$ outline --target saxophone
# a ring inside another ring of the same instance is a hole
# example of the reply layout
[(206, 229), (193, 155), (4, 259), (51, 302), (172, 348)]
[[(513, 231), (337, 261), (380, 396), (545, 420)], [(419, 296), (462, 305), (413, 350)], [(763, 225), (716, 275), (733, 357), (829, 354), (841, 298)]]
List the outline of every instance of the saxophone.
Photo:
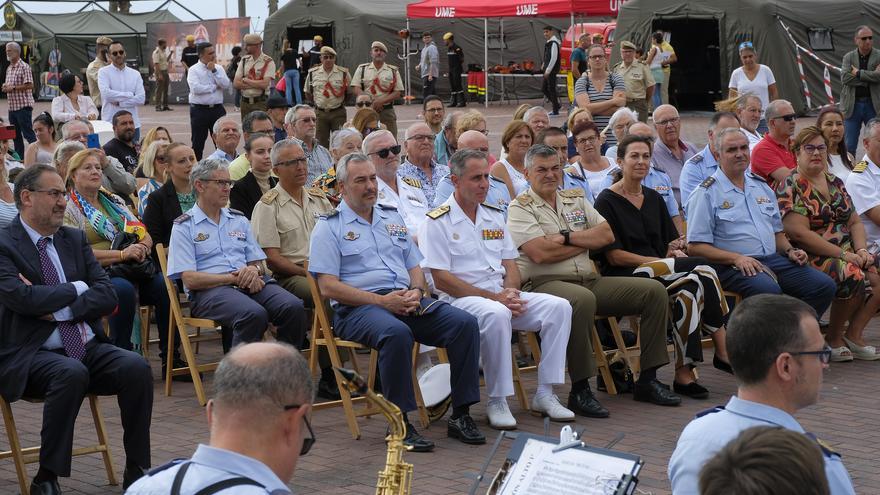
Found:
[(387, 450), (386, 463), (384, 469), (379, 471), (375, 495), (409, 495), (411, 491), (413, 465), (403, 460), (403, 453), (407, 450), (403, 443), (406, 433), (406, 429), (400, 408), (380, 395), (370, 390), (363, 378), (354, 371), (341, 368), (335, 368), (343, 378), (348, 389), (362, 395), (379, 409), (390, 425), (390, 433), (387, 438)]

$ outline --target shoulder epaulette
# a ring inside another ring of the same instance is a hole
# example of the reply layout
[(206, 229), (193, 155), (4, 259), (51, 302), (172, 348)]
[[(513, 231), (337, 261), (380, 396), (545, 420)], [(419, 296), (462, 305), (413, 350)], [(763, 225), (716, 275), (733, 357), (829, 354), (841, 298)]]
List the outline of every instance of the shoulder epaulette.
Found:
[(563, 168), (563, 170), (564, 172), (569, 174), (572, 175), (576, 175), (576, 169), (573, 165), (569, 165)]
[(709, 177), (703, 181), (700, 185), (700, 187), (707, 188), (709, 187), (717, 181), (714, 177)]
[(699, 163), (703, 161), (704, 157), (704, 155), (700, 153), (698, 153), (690, 158), (689, 161), (693, 162), (694, 163)]
[(611, 67), (611, 70), (613, 70), (621, 66), (622, 65), (622, 61), (615, 64)]
[(862, 173), (866, 170), (868, 166), (868, 162), (864, 160), (858, 163), (853, 167), (852, 172), (857, 173)]
[(340, 69), (342, 71), (346, 73), (349, 73), (349, 69), (345, 67), (342, 67), (337, 65), (336, 67)]
[(326, 219), (331, 218), (336, 216), (341, 212), (337, 209), (334, 209), (330, 211), (319, 215), (318, 218)]
[(311, 72), (317, 69), (322, 67), (322, 65), (316, 65), (308, 69), (308, 72)]
[(263, 196), (262, 196), (260, 200), (264, 203), (268, 205), (272, 204), (277, 197), (278, 195), (278, 191), (274, 189), (267, 191)]
[(723, 406), (719, 405), (699, 412), (695, 415), (695, 418), (698, 418), (711, 414), (726, 410), (725, 409), (725, 406)]
[(413, 187), (419, 188), (420, 189), (422, 188), (422, 184), (420, 180), (412, 177), (403, 177), (402, 180), (407, 184)]
[(245, 213), (239, 210), (233, 208), (229, 208), (228, 210), (231, 214), (241, 216), (245, 216)]
[(584, 190), (580, 188), (572, 188), (568, 189), (564, 189), (558, 192), (563, 197), (573, 198), (580, 197), (584, 197), (585, 195)]
[(394, 71), (398, 71), (399, 70), (397, 66), (390, 64), (386, 64), (390, 69)]
[(840, 454), (836, 451), (828, 444), (811, 433), (806, 433), (807, 437), (811, 439), (818, 445), (822, 452), (825, 457), (830, 457), (835, 456), (840, 457)]
[(443, 205), (436, 208), (426, 213), (427, 216), (432, 219), (435, 220), (441, 217), (446, 214), (450, 211), (450, 205)]
[(523, 193), (518, 196), (515, 199), (518, 203), (524, 206), (529, 205), (533, 200), (533, 199), (530, 195), (526, 193)]
[(764, 183), (767, 183), (767, 181), (762, 177), (752, 172), (750, 172), (747, 174), (749, 177)]
[(395, 211), (397, 211), (398, 208), (395, 206), (387, 204), (377, 204), (378, 207), (384, 210)]
[(496, 205), (491, 204), (487, 202), (482, 202), (481, 205), (486, 207), (503, 213), (504, 209)]
[(178, 465), (189, 460), (185, 458), (178, 458), (170, 461), (160, 466), (148, 470), (146, 474), (149, 476), (151, 476), (168, 469)]
[(307, 188), (308, 195), (309, 194), (316, 197), (322, 198), (326, 198), (324, 191), (320, 188), (317, 187)]
[[(362, 71), (366, 69), (371, 63), (369, 62), (367, 63), (363, 63), (358, 65), (358, 69), (362, 70)], [(363, 72), (362, 73), (363, 75)]]
[(191, 215), (184, 213), (178, 217), (172, 222), (175, 224), (180, 224), (190, 219)]

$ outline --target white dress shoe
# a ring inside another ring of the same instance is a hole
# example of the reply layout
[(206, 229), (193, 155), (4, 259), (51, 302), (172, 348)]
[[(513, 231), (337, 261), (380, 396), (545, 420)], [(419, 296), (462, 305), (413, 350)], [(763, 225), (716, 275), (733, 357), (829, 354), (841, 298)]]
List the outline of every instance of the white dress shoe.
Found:
[(515, 429), (517, 425), (516, 421), (511, 412), (505, 399), (498, 401), (490, 401), (487, 406), (487, 414), (489, 423), (492, 428), (500, 430), (508, 430)]
[(549, 417), (552, 421), (567, 422), (575, 420), (575, 413), (562, 405), (555, 394), (551, 394), (540, 397), (534, 397), (531, 404), (531, 410), (533, 414)]

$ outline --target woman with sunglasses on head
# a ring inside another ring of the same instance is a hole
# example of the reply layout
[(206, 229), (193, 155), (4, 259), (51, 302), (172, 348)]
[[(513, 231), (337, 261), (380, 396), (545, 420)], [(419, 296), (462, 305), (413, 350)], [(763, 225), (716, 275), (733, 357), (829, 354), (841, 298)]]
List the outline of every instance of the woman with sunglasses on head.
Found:
[(873, 287), (880, 287), (880, 280), (875, 267), (875, 260), (868, 250), (865, 230), (841, 179), (827, 172), (827, 141), (818, 127), (808, 126), (796, 136), (792, 147), (797, 157), (797, 169), (778, 185), (776, 192), (785, 234), (789, 237), (793, 246), (801, 248), (810, 255), (809, 263), (815, 268), (829, 275), (837, 284), (837, 292), (831, 306), (830, 321), (826, 333), (826, 341), (832, 348), (832, 361), (873, 360), (880, 359), (874, 347), (866, 345), (862, 334), (867, 323), (880, 307), (880, 297), (873, 297), (865, 303), (864, 292), (866, 275), (876, 282)]
[[(589, 72), (583, 74), (575, 84), (575, 100), (578, 107), (585, 108), (591, 112), (595, 124), (600, 131), (607, 126), (612, 115), (626, 103), (625, 84), (622, 76), (608, 71), (605, 49), (602, 45), (592, 45), (588, 50), (588, 56)], [(613, 135), (606, 137), (605, 148), (609, 147), (617, 143)]]
[(138, 211), (139, 217), (143, 217), (146, 206), (150, 195), (164, 184), (166, 179), (167, 158), (166, 151), (169, 143), (165, 141), (160, 140), (152, 142), (141, 154), (142, 168), (145, 179), (137, 179), (141, 187), (138, 190)]
[[(736, 68), (730, 76), (730, 82), (728, 86), (728, 98), (734, 98), (738, 95), (750, 93), (761, 98), (761, 107), (766, 108), (774, 100), (779, 97), (779, 93), (776, 89), (776, 80), (770, 67), (758, 63), (758, 54), (755, 50), (755, 45), (750, 41), (743, 41), (739, 46), (739, 58), (743, 66)], [(767, 132), (767, 120), (762, 118), (758, 126), (758, 133), (763, 134)]]
[(828, 171), (845, 182), (851, 171), (854, 165), (854, 157), (847, 151), (844, 136), (845, 130), (843, 113), (836, 107), (830, 106), (822, 109), (817, 118), (816, 125), (822, 132), (828, 144)]

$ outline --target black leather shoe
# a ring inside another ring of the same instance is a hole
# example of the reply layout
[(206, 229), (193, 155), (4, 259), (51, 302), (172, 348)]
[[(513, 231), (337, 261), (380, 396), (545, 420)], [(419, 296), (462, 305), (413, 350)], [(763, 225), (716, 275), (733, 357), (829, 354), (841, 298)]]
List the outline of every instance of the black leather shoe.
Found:
[(636, 382), (634, 390), (634, 400), (645, 402), (650, 402), (654, 404), (665, 406), (679, 406), (682, 398), (671, 391), (657, 380), (653, 380), (646, 384)]
[[(407, 432), (403, 442), (404, 447), (411, 452), (429, 452), (433, 451), (435, 444), (430, 440), (425, 438), (419, 434), (412, 424), (406, 423)], [(391, 432), (388, 429), (386, 434)]]
[(337, 384), (335, 380), (326, 380), (322, 377), (319, 381), (318, 385), (317, 396), (332, 401), (341, 400), (341, 395)]
[[(193, 381), (192, 377), (190, 373), (174, 375), (172, 377), (172, 381), (179, 382), (183, 382), (192, 383)], [(189, 366), (182, 358), (178, 358), (173, 361), (173, 368), (185, 368)], [(165, 360), (163, 360), (162, 371), (162, 380), (166, 375), (166, 371)]]
[(695, 381), (685, 385), (673, 381), (673, 389), (675, 393), (697, 399), (707, 399), (709, 396), (709, 391)]
[(485, 444), (486, 440), (484, 435), (480, 432), (471, 416), (467, 414), (465, 414), (456, 419), (449, 418), (448, 423), (448, 428), (447, 433), (450, 438), (455, 438), (466, 444)]
[(163, 109), (165, 111), (173, 111), (173, 109), (168, 106), (164, 106)]
[(591, 390), (589, 388), (570, 393), (568, 398), (567, 407), (578, 415), (594, 418), (605, 418), (609, 417), (609, 411), (602, 406), (594, 396)]
[(33, 482), (30, 487), (30, 495), (59, 495), (62, 493), (59, 486), (57, 479), (49, 481), (44, 481), (39, 483)]
[(123, 478), (123, 490), (127, 489), (134, 483), (139, 479), (145, 475), (145, 471), (141, 468), (137, 466), (127, 466), (124, 471)]
[(722, 361), (716, 354), (713, 358), (713, 367), (723, 372), (733, 375), (734, 373), (733, 369), (729, 362)]

